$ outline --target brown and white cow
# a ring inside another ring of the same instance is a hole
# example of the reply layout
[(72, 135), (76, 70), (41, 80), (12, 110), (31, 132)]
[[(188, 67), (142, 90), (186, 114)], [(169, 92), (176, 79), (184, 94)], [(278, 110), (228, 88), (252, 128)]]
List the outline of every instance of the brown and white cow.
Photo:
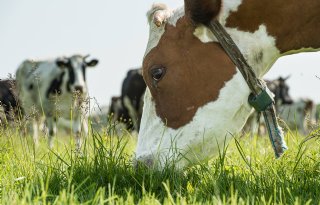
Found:
[(296, 0), (284, 1), (274, 0), (186, 0), (183, 8), (172, 10), (161, 4), (154, 4), (147, 14), (150, 26), (149, 39), (143, 61), (143, 75), (148, 87), (146, 91), (144, 108), (136, 152), (136, 159), (150, 165), (154, 165), (160, 168), (164, 166), (165, 162), (174, 163), (178, 168), (210, 158), (215, 155), (220, 147), (242, 128), (252, 109), (247, 102), (250, 91), (244, 79), (213, 35), (206, 26), (214, 17), (224, 26), (258, 76), (262, 77), (279, 57), (289, 54), (305, 51), (315, 51), (320, 49), (320, 0), (311, 0), (307, 2)]

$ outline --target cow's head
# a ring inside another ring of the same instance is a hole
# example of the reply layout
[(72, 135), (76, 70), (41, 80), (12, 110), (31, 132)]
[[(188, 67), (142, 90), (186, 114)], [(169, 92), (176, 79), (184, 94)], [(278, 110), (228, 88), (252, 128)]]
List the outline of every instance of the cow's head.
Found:
[(282, 101), (282, 104), (292, 104), (293, 102), (293, 101), (290, 95), (289, 94), (289, 87), (287, 83), (286, 84), (286, 80), (291, 76), (289, 76), (285, 78), (280, 77), (278, 80), (279, 83), (279, 87), (277, 92), (279, 93), (279, 96)]
[(67, 74), (68, 72), (67, 87), (67, 91), (73, 93), (77, 92), (81, 94), (85, 94), (87, 92), (86, 77), (86, 69), (89, 67), (93, 67), (97, 65), (98, 61), (97, 59), (93, 59), (89, 61), (87, 60), (88, 56), (74, 55), (68, 58), (64, 57), (63, 58), (59, 58), (56, 60), (56, 64), (58, 68), (64, 70)]
[(284, 78), (283, 77), (279, 77), (278, 79), (271, 81), (267, 82), (267, 84), (269, 88), (274, 94), (275, 104), (278, 106), (282, 105), (291, 104), (293, 103), (293, 101), (289, 93), (289, 87), (287, 83), (287, 79), (288, 80), (290, 76), (288, 76)]
[[(218, 151), (217, 145), (221, 146), (226, 139), (232, 137), (228, 134), (236, 132), (243, 126), (250, 111), (247, 101), (249, 90), (241, 75), (209, 30), (204, 25), (219, 14), (221, 1), (193, 1), (185, 0), (185, 8), (172, 11), (162, 4), (155, 4), (147, 14), (150, 26), (149, 40), (143, 62), (143, 77), (148, 87), (146, 91), (144, 108), (136, 153), (136, 159), (150, 165), (163, 166), (166, 162), (173, 163), (180, 168), (191, 162), (207, 159)], [(203, 2), (198, 4), (193, 2)]]

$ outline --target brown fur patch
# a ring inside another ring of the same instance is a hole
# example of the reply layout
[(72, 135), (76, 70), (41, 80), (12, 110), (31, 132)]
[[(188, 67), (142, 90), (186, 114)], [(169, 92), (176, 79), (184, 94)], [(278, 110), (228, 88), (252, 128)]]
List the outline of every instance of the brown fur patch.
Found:
[[(198, 108), (208, 103), (217, 99), (219, 92), (224, 86), (226, 81), (229, 81), (236, 72), (235, 66), (218, 43), (203, 43), (196, 37), (193, 34), (195, 27), (190, 24), (186, 17), (183, 17), (177, 21), (176, 27), (167, 24), (164, 33), (161, 38), (158, 45), (147, 54), (143, 62), (143, 76), (150, 90), (156, 105), (156, 111), (165, 124), (172, 128), (178, 128), (190, 122), (194, 116)], [(150, 74), (150, 68), (155, 65), (161, 65), (166, 68), (166, 73), (162, 79), (157, 83), (157, 87), (153, 86), (153, 80)]]
[(277, 0), (243, 0), (243, 3), (239, 7), (237, 11), (231, 13), (227, 20), (226, 26), (236, 28), (243, 31), (253, 32), (256, 31), (261, 24), (266, 25), (268, 33), (276, 38), (276, 45), (282, 54), (283, 53), (293, 50), (298, 50), (302, 48), (320, 48), (320, 1), (318, 0), (303, 1), (299, 0), (289, 0), (285, 1)]

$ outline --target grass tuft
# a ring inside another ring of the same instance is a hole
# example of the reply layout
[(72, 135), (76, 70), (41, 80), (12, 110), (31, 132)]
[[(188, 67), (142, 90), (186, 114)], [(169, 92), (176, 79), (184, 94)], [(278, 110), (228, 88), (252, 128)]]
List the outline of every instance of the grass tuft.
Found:
[(84, 143), (80, 153), (76, 151), (70, 136), (59, 136), (52, 151), (47, 148), (46, 139), (41, 138), (39, 148), (34, 148), (31, 136), (22, 137), (18, 130), (8, 129), (0, 131), (0, 190), (0, 204), (149, 204), (309, 204), (320, 204), (320, 150), (319, 142), (320, 130), (315, 130), (307, 138), (298, 136), (292, 132), (286, 135), (290, 149), (279, 159), (275, 161), (272, 149), (267, 137), (241, 138), (237, 137), (227, 145), (219, 148), (219, 155), (214, 159), (176, 172), (171, 165), (160, 171), (149, 169), (142, 165), (134, 167), (132, 157), (136, 142), (136, 138), (127, 133), (119, 137), (110, 125), (105, 132), (97, 132), (92, 129), (90, 135)]

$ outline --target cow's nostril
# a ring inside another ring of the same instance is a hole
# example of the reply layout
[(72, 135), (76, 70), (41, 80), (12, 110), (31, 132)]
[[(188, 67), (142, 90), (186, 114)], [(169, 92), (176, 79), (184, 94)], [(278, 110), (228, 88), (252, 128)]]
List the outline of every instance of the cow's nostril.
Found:
[(75, 86), (75, 91), (78, 92), (83, 93), (83, 87), (81, 86)]

